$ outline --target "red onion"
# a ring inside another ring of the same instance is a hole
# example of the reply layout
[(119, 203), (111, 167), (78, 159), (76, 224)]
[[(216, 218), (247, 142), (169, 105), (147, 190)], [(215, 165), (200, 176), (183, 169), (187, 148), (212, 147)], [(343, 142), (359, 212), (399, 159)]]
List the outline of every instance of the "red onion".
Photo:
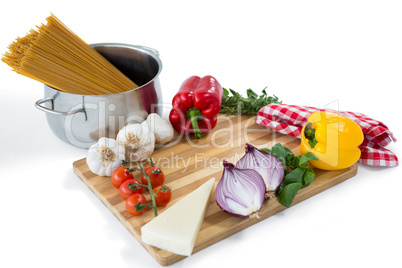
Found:
[(246, 154), (236, 163), (236, 168), (243, 169), (252, 169), (257, 171), (262, 177), (266, 185), (266, 190), (267, 192), (276, 190), (282, 182), (284, 175), (284, 169), (283, 165), (280, 160), (273, 156), (269, 154), (262, 152), (250, 144), (246, 144)]
[(233, 164), (226, 161), (223, 161), (224, 170), (222, 176), (215, 189), (215, 196), (218, 206), (224, 211), (238, 217), (248, 218), (250, 215), (259, 211), (262, 206), (265, 196), (265, 191), (266, 187), (261, 175), (257, 171), (249, 169), (237, 169)]

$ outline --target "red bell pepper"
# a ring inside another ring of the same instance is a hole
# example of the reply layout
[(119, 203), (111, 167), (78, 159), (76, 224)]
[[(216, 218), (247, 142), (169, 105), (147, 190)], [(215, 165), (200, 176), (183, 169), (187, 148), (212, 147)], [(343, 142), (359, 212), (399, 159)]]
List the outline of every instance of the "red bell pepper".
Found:
[(217, 116), (221, 108), (222, 97), (223, 93), (222, 88), (218, 81), (213, 77), (208, 75), (201, 78), (197, 76), (192, 76), (185, 80), (181, 86), (178, 92), (174, 97), (172, 101), (173, 108), (170, 113), (169, 118), (170, 121), (175, 130), (184, 135), (187, 135), (193, 133), (197, 139), (202, 137), (209, 132), (216, 126), (217, 120)]

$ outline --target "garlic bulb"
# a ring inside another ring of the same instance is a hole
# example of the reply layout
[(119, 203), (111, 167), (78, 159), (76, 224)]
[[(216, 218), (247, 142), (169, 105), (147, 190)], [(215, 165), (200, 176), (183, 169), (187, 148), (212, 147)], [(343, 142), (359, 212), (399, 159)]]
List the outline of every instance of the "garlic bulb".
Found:
[(116, 140), (104, 137), (103, 137), (98, 140), (98, 142), (90, 147), (87, 154), (86, 161), (89, 168), (93, 173), (102, 176), (111, 176), (114, 171), (121, 166), (121, 161), (125, 159), (125, 149), (123, 146), (119, 146)]
[(155, 137), (147, 125), (135, 124), (128, 124), (118, 132), (116, 140), (120, 145), (125, 147), (126, 155), (126, 159), (133, 161), (141, 161), (146, 159), (153, 153), (155, 145)]
[(155, 136), (155, 139), (156, 145), (162, 145), (167, 143), (172, 140), (174, 134), (174, 130), (171, 124), (167, 121), (162, 118), (157, 114), (155, 113), (150, 113), (147, 118), (142, 124), (142, 125), (147, 124), (151, 131)]

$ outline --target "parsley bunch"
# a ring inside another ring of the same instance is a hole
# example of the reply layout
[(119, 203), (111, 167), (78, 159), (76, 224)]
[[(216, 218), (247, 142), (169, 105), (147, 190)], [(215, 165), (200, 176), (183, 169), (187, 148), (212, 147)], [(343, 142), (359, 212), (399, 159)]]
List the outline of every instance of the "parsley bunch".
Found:
[(237, 114), (252, 115), (256, 115), (261, 108), (269, 104), (274, 103), (281, 103), (276, 95), (270, 96), (267, 95), (265, 88), (262, 91), (262, 95), (259, 95), (251, 89), (247, 89), (247, 97), (243, 97), (242, 95), (235, 91), (231, 89), (227, 89), (223, 88), (223, 94), (221, 108), (220, 113), (228, 115)]

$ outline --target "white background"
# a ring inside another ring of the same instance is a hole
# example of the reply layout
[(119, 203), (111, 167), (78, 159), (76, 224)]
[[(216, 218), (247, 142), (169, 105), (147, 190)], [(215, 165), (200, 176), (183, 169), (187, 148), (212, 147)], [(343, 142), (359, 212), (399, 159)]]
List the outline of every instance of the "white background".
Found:
[[(285, 103), (322, 107), (337, 101), (340, 109), (360, 112), (384, 122), (397, 137), (402, 139), (400, 98), (395, 94), (402, 89), (402, 6), (400, 1), (250, 1), (180, 1), (38, 1), (8, 1), (1, 6), (0, 27), (0, 54), (18, 36), (22, 36), (52, 12), (88, 43), (117, 42), (149, 46), (159, 50), (164, 67), (160, 77), (165, 102), (169, 103), (183, 80), (192, 75), (214, 75), (224, 87), (243, 92), (249, 87), (259, 92), (267, 85), (269, 94), (276, 94)], [(0, 267), (158, 267), (158, 264), (73, 172), (71, 163), (86, 156), (86, 150), (75, 148), (57, 139), (48, 127), (45, 114), (34, 107), (34, 102), (43, 97), (43, 86), (39, 83), (16, 74), (1, 61), (0, 66), (0, 214)], [(402, 180), (400, 168), (373, 168), (360, 165), (357, 176), (261, 222), (177, 263), (171, 267), (234, 267), (263, 265), (273, 267), (401, 267), (402, 236), (401, 201)], [(400, 143), (387, 147), (401, 157)]]

